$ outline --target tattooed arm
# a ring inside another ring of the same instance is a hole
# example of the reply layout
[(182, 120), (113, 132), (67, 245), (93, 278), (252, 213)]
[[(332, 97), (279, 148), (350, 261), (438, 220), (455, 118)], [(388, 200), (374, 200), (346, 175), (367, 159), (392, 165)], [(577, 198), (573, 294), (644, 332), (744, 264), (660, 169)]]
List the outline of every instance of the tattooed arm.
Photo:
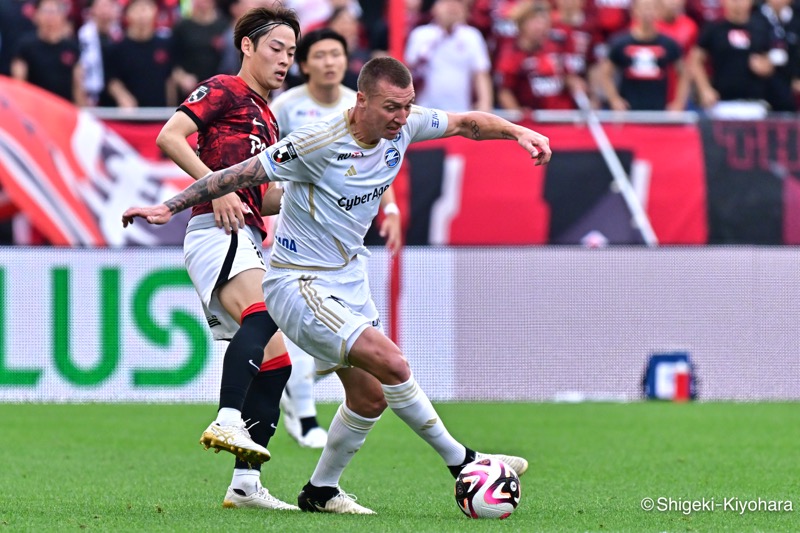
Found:
[(515, 140), (536, 160), (536, 165), (542, 165), (548, 163), (552, 155), (547, 137), (525, 127), (515, 124), (496, 115), (483, 112), (474, 111), (462, 113), (447, 113), (448, 125), (443, 137), (447, 137), (459, 135), (474, 140), (496, 140), (500, 139)]
[(135, 217), (145, 218), (149, 224), (164, 224), (169, 221), (172, 215), (198, 204), (218, 198), (236, 190), (264, 183), (270, 181), (259, 159), (255, 156), (240, 163), (218, 171), (212, 172), (194, 183), (172, 198), (157, 206), (129, 208), (122, 216), (123, 227), (133, 223)]

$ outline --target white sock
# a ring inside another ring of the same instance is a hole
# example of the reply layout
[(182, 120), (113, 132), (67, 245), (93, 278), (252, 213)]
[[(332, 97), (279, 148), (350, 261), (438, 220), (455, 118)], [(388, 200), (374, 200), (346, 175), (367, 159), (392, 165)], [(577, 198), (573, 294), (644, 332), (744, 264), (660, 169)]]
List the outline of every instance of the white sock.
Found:
[(221, 408), (218, 412), (216, 422), (223, 426), (226, 426), (235, 424), (241, 420), (241, 411), (231, 408)]
[(382, 385), (383, 390), (388, 404), (395, 414), (437, 451), (448, 466), (462, 464), (466, 454), (466, 448), (453, 438), (449, 433), (435, 410), (426, 394), (419, 387), (412, 375), (407, 382), (397, 385)]
[(357, 414), (342, 404), (337, 411), (328, 431), (328, 439), (310, 481), (316, 487), (331, 486), (338, 486), (341, 475), (355, 454), (362, 446), (369, 432), (380, 417), (374, 418), (366, 418)]
[(239, 469), (234, 469), (230, 488), (242, 490), (247, 497), (258, 490), (260, 485), (260, 471), (251, 469)]
[(292, 364), (292, 370), (291, 375), (286, 385), (286, 390), (295, 413), (298, 419), (313, 417), (317, 414), (314, 397), (314, 376), (316, 372), (316, 366), (313, 358), (309, 355), (301, 350), (290, 353)]

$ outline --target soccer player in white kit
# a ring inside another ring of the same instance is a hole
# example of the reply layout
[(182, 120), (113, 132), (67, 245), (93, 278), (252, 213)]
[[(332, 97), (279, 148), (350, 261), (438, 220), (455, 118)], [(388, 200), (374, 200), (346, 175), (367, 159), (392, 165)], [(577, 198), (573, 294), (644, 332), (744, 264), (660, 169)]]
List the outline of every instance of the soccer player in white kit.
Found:
[[(381, 332), (379, 316), (370, 294), (363, 257), (369, 255), (362, 240), (378, 210), (379, 200), (398, 172), (405, 150), (411, 142), (458, 135), (476, 140), (513, 139), (540, 165), (550, 161), (549, 141), (544, 135), (484, 112), (451, 113), (412, 105), (415, 97), (410, 71), (400, 62), (387, 56), (370, 60), (361, 70), (357, 103), (351, 111), (299, 129), (258, 156), (224, 170), (213, 172), (158, 206), (129, 208), (122, 217), (124, 227), (140, 217), (153, 224), (165, 224), (174, 213), (237, 189), (268, 181), (286, 181), (269, 271), (264, 281), (269, 311), (286, 335), (318, 360), (318, 369), (338, 372), (347, 396), (331, 423), (328, 441), (310, 480), (298, 496), (298, 504), (304, 511), (359, 514), (375, 514), (346, 494), (338, 485), (343, 471), (387, 406), (440, 455), (454, 477), (466, 463), (487, 456), (464, 446), (451, 436), (425, 393), (419, 387), (401, 350)], [(523, 475), (529, 463), (522, 457), (494, 455)]]
[[(331, 114), (344, 112), (356, 104), (356, 92), (342, 84), (347, 66), (347, 43), (343, 36), (328, 28), (321, 28), (307, 33), (298, 41), (295, 60), (307, 82), (282, 93), (271, 102), (270, 107), (277, 119), (281, 136), (285, 136), (302, 126), (312, 123)], [(323, 448), (327, 440), (327, 432), (318, 425), (314, 395), (315, 367), (314, 358), (287, 339), (286, 345), (292, 360), (292, 372), (281, 400), (286, 430), (302, 447)], [(402, 243), (400, 213), (391, 186), (381, 197), (381, 206), (384, 216), (379, 231), (392, 253), (398, 253)]]

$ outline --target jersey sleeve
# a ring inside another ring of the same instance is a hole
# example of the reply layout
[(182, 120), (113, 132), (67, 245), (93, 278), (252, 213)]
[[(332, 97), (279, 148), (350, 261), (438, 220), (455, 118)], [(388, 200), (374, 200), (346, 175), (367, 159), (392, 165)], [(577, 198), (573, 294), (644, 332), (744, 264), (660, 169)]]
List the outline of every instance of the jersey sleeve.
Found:
[(750, 52), (756, 54), (764, 54), (768, 52), (770, 48), (770, 35), (772, 31), (771, 25), (766, 18), (759, 14), (751, 16), (748, 27), (750, 34)]
[(680, 45), (673, 39), (667, 36), (665, 40), (665, 45), (667, 52), (667, 58), (669, 63), (672, 63), (682, 58), (682, 51)]
[(714, 32), (716, 26), (713, 22), (703, 27), (697, 40), (696, 45), (708, 53), (712, 53)]
[(203, 130), (209, 123), (214, 122), (217, 118), (226, 114), (230, 108), (232, 100), (232, 91), (223, 84), (219, 77), (213, 77), (200, 84), (178, 108), (188, 115), (195, 123), (199, 130)]
[(627, 67), (628, 59), (625, 55), (624, 49), (625, 47), (626, 41), (624, 37), (619, 37), (612, 40), (609, 44), (608, 53), (607, 57), (611, 62), (618, 67)]
[(441, 110), (422, 107), (414, 105), (408, 118), (406, 126), (408, 128), (410, 136), (410, 142), (416, 142), (443, 137), (448, 125), (447, 113)]
[(327, 150), (321, 149), (305, 152), (299, 147), (300, 143), (298, 133), (307, 132), (307, 127), (301, 127), (258, 155), (259, 160), (265, 169), (270, 181), (287, 181), (317, 184), (322, 179), (327, 161)]

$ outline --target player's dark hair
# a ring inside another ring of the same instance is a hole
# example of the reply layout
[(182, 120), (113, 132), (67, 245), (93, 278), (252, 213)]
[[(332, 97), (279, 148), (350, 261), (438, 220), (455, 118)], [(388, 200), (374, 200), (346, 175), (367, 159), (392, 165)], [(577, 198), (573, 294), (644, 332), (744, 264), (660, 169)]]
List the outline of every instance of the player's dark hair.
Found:
[(329, 39), (337, 41), (342, 44), (344, 51), (346, 57), (348, 52), (347, 42), (342, 35), (328, 28), (321, 28), (307, 33), (300, 40), (297, 45), (295, 59), (298, 64), (307, 62), (309, 52), (311, 47), (318, 42), (324, 40)]
[(358, 78), (357, 85), (358, 90), (364, 94), (371, 94), (375, 88), (379, 80), (385, 80), (393, 86), (400, 88), (406, 88), (412, 85), (412, 77), (408, 68), (401, 62), (391, 57), (384, 56), (374, 58), (368, 61), (362, 68)]
[(253, 44), (253, 49), (257, 50), (258, 40), (279, 25), (286, 25), (292, 29), (296, 39), (300, 39), (300, 23), (295, 10), (279, 7), (270, 8), (262, 7), (249, 9), (237, 22), (234, 29), (234, 45), (240, 53), (240, 61), (243, 60), (244, 54), (241, 50), (241, 45), (244, 38), (248, 37)]

